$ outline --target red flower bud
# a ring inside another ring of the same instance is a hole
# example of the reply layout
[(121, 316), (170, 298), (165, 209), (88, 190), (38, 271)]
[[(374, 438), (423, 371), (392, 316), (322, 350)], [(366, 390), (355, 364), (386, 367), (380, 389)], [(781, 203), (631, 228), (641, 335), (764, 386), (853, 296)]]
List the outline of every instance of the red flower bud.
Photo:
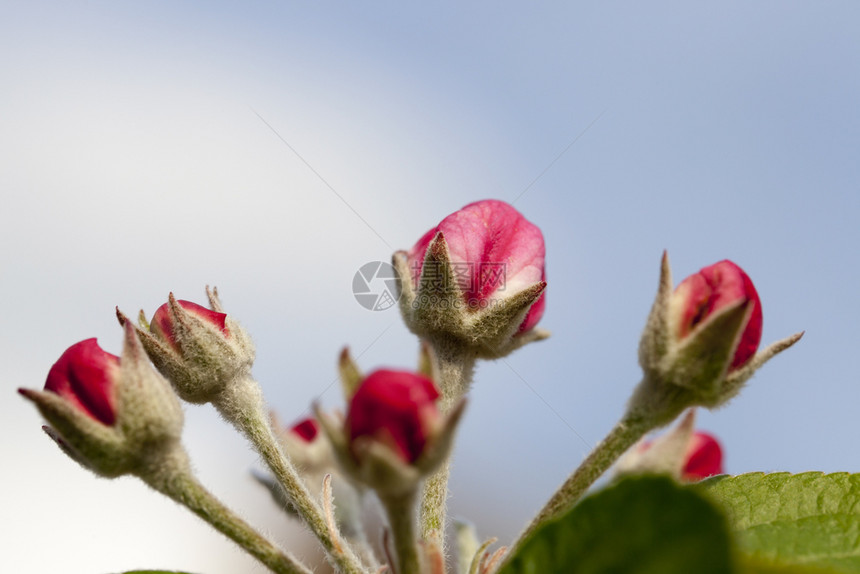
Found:
[(127, 323), (122, 358), (103, 351), (94, 338), (82, 341), (68, 348), (50, 370), (43, 391), (21, 388), (18, 392), (34, 404), (49, 424), (44, 429), (65, 453), (83, 466), (104, 477), (110, 477), (147, 472), (155, 467), (156, 460), (171, 458), (180, 447), (183, 413), (177, 398), (167, 381), (153, 369), (132, 326)]
[(345, 426), (351, 443), (360, 437), (371, 437), (390, 446), (395, 453), (406, 462), (414, 463), (424, 451), (428, 435), (433, 432), (440, 418), (436, 403), (440, 395), (433, 382), (425, 376), (407, 371), (377, 370), (366, 377), (351, 398)]
[[(467, 307), (473, 311), (487, 307), (492, 300), (517, 293), (545, 280), (545, 249), (543, 236), (539, 228), (524, 218), (515, 208), (504, 202), (496, 200), (484, 200), (470, 204), (448, 216), (421, 238), (408, 253), (408, 260), (412, 273), (414, 285), (418, 286), (428, 247), (440, 231), (446, 241), (452, 267)], [(532, 305), (519, 328), (520, 333), (537, 325), (544, 311), (544, 294)]]
[(704, 268), (687, 278), (679, 284), (673, 295), (673, 305), (678, 305), (680, 310), (676, 336), (680, 339), (687, 337), (697, 326), (714, 313), (730, 304), (751, 302), (752, 306), (748, 321), (742, 331), (729, 371), (736, 369), (744, 365), (755, 353), (761, 340), (762, 328), (762, 307), (756, 290), (748, 275), (738, 266), (727, 259)]
[[(141, 310), (139, 324), (135, 329), (149, 357), (158, 370), (169, 380), (181, 398), (192, 403), (201, 404), (218, 400), (230, 400), (224, 393), (229, 389), (234, 392), (243, 381), (250, 381), (250, 371), (255, 355), (254, 347), (246, 331), (230, 316), (225, 313), (216, 290), (207, 290), (211, 309), (185, 300), (177, 300), (171, 293), (166, 304), (159, 307), (149, 323)], [(130, 320), (117, 309), (117, 318), (123, 326)]]
[(312, 418), (305, 418), (291, 427), (290, 432), (302, 439), (305, 443), (312, 443), (319, 433), (319, 426), (316, 420)]
[(115, 392), (114, 388), (119, 372), (119, 357), (106, 352), (100, 348), (95, 337), (75, 344), (68, 348), (50, 370), (45, 385), (45, 390), (50, 391), (64, 398), (91, 417), (106, 425), (113, 425), (116, 419)]
[(670, 431), (652, 441), (642, 441), (622, 457), (617, 466), (618, 473), (623, 474), (649, 472), (656, 473), (667, 473), (686, 482), (692, 482), (723, 473), (721, 448), (717, 440), (710, 434), (699, 431), (694, 432), (695, 412), (691, 410), (682, 419), (681, 423)]
[(664, 251), (657, 294), (640, 341), (639, 362), (645, 374), (629, 403), (628, 415), (651, 418), (651, 424), (658, 426), (669, 423), (685, 408), (697, 406), (712, 408), (722, 405), (738, 394), (757, 370), (773, 357), (799, 341), (803, 332), (785, 338), (758, 351), (762, 330), (762, 311), (760, 299), (752, 282), (745, 272), (731, 261), (725, 260), (704, 268), (682, 281), (674, 290), (668, 256)]
[(702, 432), (696, 432), (690, 439), (682, 472), (682, 476), (685, 481), (695, 481), (723, 473), (722, 458), (722, 450), (719, 443), (712, 435)]
[[(176, 329), (174, 325), (174, 318), (169, 309), (169, 303), (165, 303), (157, 309), (150, 323), (151, 332), (165, 341), (175, 348), (179, 347), (176, 340)], [(226, 338), (231, 335), (226, 325), (227, 315), (207, 308), (192, 302), (183, 300), (175, 301), (187, 312), (218, 329)]]

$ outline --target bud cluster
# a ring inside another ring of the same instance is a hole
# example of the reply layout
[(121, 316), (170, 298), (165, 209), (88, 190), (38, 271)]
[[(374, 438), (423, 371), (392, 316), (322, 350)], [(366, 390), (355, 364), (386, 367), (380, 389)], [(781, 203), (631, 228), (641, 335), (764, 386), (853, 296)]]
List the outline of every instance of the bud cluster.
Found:
[[(476, 360), (501, 358), (526, 344), (549, 336), (537, 326), (546, 308), (545, 246), (542, 231), (506, 202), (485, 199), (465, 206), (425, 233), (410, 249), (393, 254), (402, 316), (408, 328), (422, 339), (417, 370), (380, 368), (365, 375), (345, 348), (338, 364), (346, 405), (345, 413), (326, 412), (316, 403), (312, 415), (286, 427), (265, 409), (259, 384), (250, 376), (256, 353), (249, 335), (222, 306), (216, 290), (207, 290), (209, 308), (172, 296), (148, 320), (141, 310), (137, 325), (116, 309), (125, 336), (121, 358), (106, 352), (91, 338), (70, 346), (50, 370), (43, 391), (20, 389), (47, 420), (46, 433), (75, 461), (105, 478), (131, 474), (188, 507), (277, 573), (309, 574), (310, 569), (275, 546), (214, 498), (196, 480), (180, 441), (184, 415), (178, 399), (197, 404), (209, 403), (250, 441), (271, 473), (256, 475), (285, 510), (300, 518), (319, 541), (334, 569), (345, 574), (367, 574), (389, 570), (403, 574), (444, 574), (447, 483), (455, 434), (462, 418)], [(677, 427), (654, 441), (640, 441), (647, 433), (672, 421), (688, 407), (718, 407), (736, 395), (759, 366), (800, 339), (800, 333), (759, 350), (763, 324), (762, 302), (747, 272), (728, 259), (709, 265), (674, 287), (667, 255), (663, 254), (658, 291), (638, 347), (643, 378), (631, 397), (626, 414), (547, 503), (514, 546), (514, 551), (536, 528), (570, 508), (627, 451), (616, 467), (619, 473), (657, 472), (690, 482), (723, 472), (721, 447), (713, 436), (695, 431), (692, 409)], [(365, 535), (362, 519), (364, 493), (374, 492), (386, 513), (385, 560), (378, 560)], [(503, 568), (503, 548), (490, 554), (487, 546), (469, 542), (462, 570), (489, 574)]]

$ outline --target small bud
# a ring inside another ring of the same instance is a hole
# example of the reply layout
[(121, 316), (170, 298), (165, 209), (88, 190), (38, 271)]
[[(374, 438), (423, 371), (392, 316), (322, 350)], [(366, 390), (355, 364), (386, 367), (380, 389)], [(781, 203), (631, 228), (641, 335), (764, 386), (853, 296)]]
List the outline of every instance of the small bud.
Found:
[(408, 492), (414, 490), (422, 479), (444, 461), (450, 451), (456, 427), (462, 415), (465, 402), (461, 401), (446, 415), (440, 414), (437, 404), (440, 395), (433, 381), (423, 374), (407, 371), (380, 369), (362, 379), (349, 400), (349, 407), (344, 421), (325, 414), (315, 407), (315, 415), (332, 444), (338, 463), (353, 480), (375, 489), (382, 495)]
[(664, 252), (658, 293), (640, 343), (639, 360), (645, 376), (631, 400), (630, 409), (650, 417), (659, 425), (668, 423), (687, 406), (717, 407), (737, 394), (754, 372), (768, 360), (800, 339), (802, 333), (790, 336), (757, 353), (762, 331), (761, 303), (752, 281), (740, 267), (728, 260), (706, 267), (686, 279), (673, 291), (668, 258)]
[(704, 432), (694, 431), (695, 421), (695, 412), (691, 409), (678, 425), (668, 432), (651, 441), (642, 440), (623, 456), (616, 465), (616, 473), (620, 475), (640, 473), (668, 474), (676, 479), (691, 482), (722, 473), (722, 449), (714, 437)]
[(125, 342), (122, 359), (102, 350), (95, 339), (84, 340), (67, 349), (49, 372), (44, 391), (19, 389), (20, 393), (34, 403), (49, 424), (45, 431), (63, 450), (83, 466), (102, 476), (114, 477), (126, 474), (142, 474), (179, 446), (183, 416), (178, 400), (166, 380), (153, 370), (133, 329), (129, 326), (125, 331)]
[(320, 431), (319, 423), (312, 417), (305, 418), (295, 423), (290, 427), (284, 427), (274, 413), (270, 413), (271, 425), (283, 449), (293, 464), (304, 473), (314, 473), (319, 475), (320, 479), (325, 474), (330, 473), (335, 466), (335, 462), (330, 443)]
[(311, 418), (306, 418), (299, 422), (289, 429), (289, 432), (293, 435), (297, 436), (304, 442), (309, 444), (313, 443), (319, 432), (319, 427), (317, 422)]
[[(215, 401), (225, 389), (239, 379), (247, 379), (255, 356), (255, 350), (247, 332), (228, 315), (223, 312), (216, 290), (211, 292), (207, 289), (212, 310), (191, 302), (176, 299), (171, 292), (168, 302), (159, 308), (148, 324), (141, 311), (140, 327), (135, 327), (148, 354), (159, 371), (170, 380), (180, 397), (188, 402), (200, 404)], [(128, 318), (117, 310), (117, 315), (121, 324), (128, 322)]]
[(544, 313), (546, 284), (544, 266), (545, 250), (542, 232), (507, 203), (495, 200), (485, 200), (470, 204), (446, 218), (422, 237), (409, 252), (399, 251), (392, 256), (401, 292), (400, 301), (402, 314), (407, 325), (415, 334), (430, 340), (453, 339), (479, 357), (496, 358), (507, 354), (526, 343), (548, 337), (548, 333), (535, 327)]
[(682, 479), (688, 482), (692, 482), (724, 473), (722, 464), (723, 454), (719, 443), (715, 437), (705, 432), (696, 432), (691, 438), (686, 454), (684, 466), (682, 470)]
[(383, 443), (407, 463), (414, 463), (423, 453), (427, 436), (435, 432), (440, 420), (440, 415), (436, 405), (439, 393), (432, 381), (421, 375), (407, 371), (377, 370), (366, 377), (351, 399), (346, 421), (350, 441), (353, 445), (365, 438)]

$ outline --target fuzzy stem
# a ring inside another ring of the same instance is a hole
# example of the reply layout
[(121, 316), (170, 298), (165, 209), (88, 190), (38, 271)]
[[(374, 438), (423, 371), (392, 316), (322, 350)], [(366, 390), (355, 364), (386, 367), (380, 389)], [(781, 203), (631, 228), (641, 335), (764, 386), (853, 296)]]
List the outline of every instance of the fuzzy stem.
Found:
[(397, 558), (397, 574), (420, 574), (421, 570), (416, 533), (416, 521), (415, 506), (417, 493), (412, 491), (398, 496), (380, 496), (380, 501), (385, 509), (394, 542), (395, 551)]
[(270, 469), (298, 514), (322, 545), (335, 568), (343, 574), (362, 574), (366, 572), (357, 556), (349, 546), (345, 544), (337, 532), (329, 529), (322, 509), (312, 496), (295, 468), (280, 446), (272, 430), (264, 411), (262, 397), (258, 383), (252, 379), (248, 378), (231, 384), (223, 395), (212, 403), (226, 420), (230, 422), (250, 441)]
[(514, 555), (521, 544), (540, 526), (547, 521), (560, 515), (574, 506), (596, 480), (625, 452), (648, 432), (660, 425), (654, 417), (645, 416), (639, 412), (628, 412), (596, 447), (555, 493), (512, 546), (508, 556)]
[[(441, 392), (440, 411), (445, 414), (467, 393), (471, 385), (476, 358), (463, 350), (463, 346), (452, 340), (435, 340), (431, 342), (437, 358), (439, 370), (439, 383)], [(432, 533), (439, 532), (440, 549), (444, 556), (445, 548), (444, 544), (445, 538), (444, 533), (447, 505), (447, 491), (450, 472), (450, 457), (425, 481), (421, 503), (421, 534), (423, 539), (430, 539)]]
[(137, 473), (139, 477), (152, 488), (186, 507), (241, 547), (276, 574), (311, 574), (311, 570), (292, 556), (279, 549), (217, 499), (196, 479), (191, 471), (187, 455), (180, 447)]

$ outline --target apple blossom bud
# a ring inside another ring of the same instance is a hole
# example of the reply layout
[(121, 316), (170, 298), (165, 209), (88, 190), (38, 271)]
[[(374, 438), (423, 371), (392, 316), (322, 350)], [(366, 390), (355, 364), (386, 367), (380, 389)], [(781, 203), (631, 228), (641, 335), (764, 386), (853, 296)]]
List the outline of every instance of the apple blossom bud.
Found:
[(351, 399), (346, 421), (346, 425), (351, 443), (362, 437), (368, 437), (384, 443), (406, 462), (412, 463), (422, 454), (428, 435), (434, 431), (440, 417), (436, 404), (439, 393), (432, 381), (421, 375), (407, 371), (377, 370), (366, 377)]
[(723, 404), (737, 394), (753, 373), (772, 357), (789, 347), (802, 337), (802, 333), (780, 340), (757, 353), (762, 331), (761, 302), (751, 280), (739, 266), (727, 260), (706, 267), (682, 281), (673, 291), (668, 257), (664, 252), (658, 292), (640, 342), (639, 361), (645, 376), (630, 400), (629, 415), (649, 418), (657, 425), (667, 424), (685, 408), (693, 406), (715, 407)]
[[(380, 369), (362, 378), (348, 397), (349, 404), (345, 420), (323, 413), (318, 406), (314, 406), (315, 417), (332, 445), (337, 462), (350, 479), (375, 489), (380, 496), (397, 495), (414, 491), (423, 478), (435, 470), (447, 457), (452, 447), (454, 434), (465, 407), (465, 401), (461, 400), (447, 414), (440, 413), (437, 403), (441, 396), (434, 382), (422, 373), (407, 371)], [(359, 373), (348, 353), (341, 354), (341, 368), (345, 364), (354, 365), (348, 371)]]
[(49, 371), (44, 391), (19, 389), (20, 393), (33, 402), (50, 425), (45, 431), (63, 450), (83, 466), (106, 478), (128, 474), (146, 474), (178, 448), (183, 421), (182, 411), (175, 394), (166, 380), (153, 370), (133, 329), (129, 325), (125, 332), (125, 344), (121, 359), (102, 350), (95, 339), (84, 340), (68, 348)]
[(682, 473), (683, 480), (690, 482), (696, 481), (723, 473), (723, 467), (722, 463), (723, 455), (719, 442), (710, 434), (700, 431), (693, 434), (689, 442)]
[[(248, 334), (230, 315), (224, 313), (216, 292), (208, 290), (211, 310), (191, 302), (176, 299), (171, 292), (168, 302), (158, 308), (149, 324), (141, 311), (139, 327), (135, 327), (146, 350), (152, 361), (161, 373), (170, 380), (180, 397), (189, 402), (199, 404), (216, 401), (226, 389), (240, 380), (248, 380), (256, 352)], [(122, 325), (129, 320), (117, 309), (117, 316)]]
[(305, 418), (290, 428), (290, 432), (297, 436), (307, 443), (312, 443), (318, 435), (319, 429), (318, 423), (313, 418)]
[(679, 340), (686, 338), (701, 324), (705, 323), (708, 318), (728, 306), (740, 304), (749, 306), (748, 316), (743, 324), (729, 370), (734, 370), (745, 364), (755, 353), (760, 342), (762, 331), (762, 309), (758, 294), (750, 278), (739, 266), (728, 260), (724, 260), (706, 267), (682, 281), (674, 291), (670, 305), (673, 312), (670, 317)]
[(447, 217), (420, 238), (411, 250), (394, 253), (393, 262), (399, 279), (401, 312), (408, 327), (419, 336), (432, 340), (453, 339), (479, 357), (496, 358), (507, 354), (526, 343), (548, 337), (548, 333), (534, 327), (543, 315), (545, 304), (545, 247), (541, 230), (506, 202), (495, 200), (483, 200), (468, 205)]
[[(170, 303), (165, 303), (156, 310), (150, 323), (150, 331), (156, 336), (168, 343), (178, 351), (182, 348), (177, 340), (177, 336), (181, 334), (181, 327), (178, 323), (176, 315), (170, 312)], [(226, 338), (230, 338), (230, 333), (226, 326), (226, 314), (210, 310), (193, 302), (177, 299), (176, 303), (187, 313), (194, 316), (218, 330)]]
[(108, 426), (113, 425), (116, 419), (115, 402), (115, 385), (118, 378), (120, 361), (119, 357), (102, 350), (94, 337), (75, 344), (68, 348), (50, 370), (45, 385), (45, 390), (53, 392), (67, 400), (89, 416)]
[(719, 444), (712, 435), (699, 431), (694, 431), (695, 419), (695, 410), (690, 410), (682, 419), (680, 423), (668, 432), (651, 441), (641, 441), (620, 458), (616, 466), (616, 474), (620, 475), (645, 473), (668, 474), (676, 479), (691, 482), (722, 473), (722, 451)]
[(313, 484), (314, 488), (318, 489), (323, 475), (332, 472), (335, 466), (335, 462), (330, 443), (320, 431), (319, 423), (312, 417), (305, 418), (288, 427), (283, 425), (275, 413), (270, 413), (271, 426), (275, 433), (276, 437), (287, 455), (294, 464), (305, 473), (309, 472), (319, 475), (318, 484)]

